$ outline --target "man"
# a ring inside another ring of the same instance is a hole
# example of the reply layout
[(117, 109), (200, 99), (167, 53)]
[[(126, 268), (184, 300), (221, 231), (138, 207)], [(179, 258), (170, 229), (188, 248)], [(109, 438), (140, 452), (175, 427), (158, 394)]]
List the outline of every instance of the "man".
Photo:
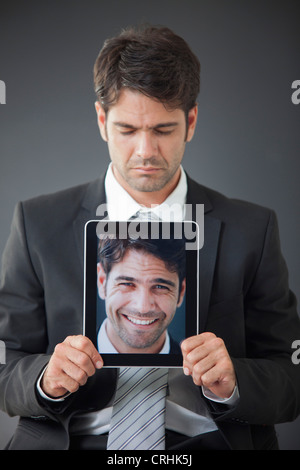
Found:
[[(166, 28), (149, 28), (142, 32), (128, 31), (106, 42), (95, 64), (96, 112), (101, 135), (107, 143), (112, 162), (104, 179), (59, 193), (17, 205), (10, 237), (3, 258), (0, 331), (7, 348), (7, 365), (0, 368), (1, 409), (12, 415), (21, 415), (20, 424), (9, 446), (13, 449), (67, 449), (71, 447), (82, 448), (85, 436), (97, 435), (97, 448), (106, 448), (105, 435), (109, 430), (118, 371), (102, 368), (102, 358), (89, 340), (81, 335), (82, 315), (83, 227), (87, 220), (94, 218), (97, 206), (107, 202), (110, 220), (127, 220), (137, 212), (154, 205), (178, 203), (178, 219), (185, 217), (185, 204), (205, 204), (204, 245), (200, 252), (200, 334), (182, 342), (183, 370), (169, 371), (165, 418), (166, 448), (198, 449), (277, 449), (274, 424), (295, 419), (299, 413), (300, 371), (291, 361), (291, 344), (300, 334), (295, 298), (288, 288), (288, 274), (280, 250), (276, 219), (273, 211), (229, 198), (198, 184), (188, 177), (181, 166), (186, 143), (192, 139), (196, 127), (197, 113), (196, 101), (199, 90), (199, 62), (184, 41)], [(92, 439), (88, 439), (87, 448), (93, 448)], [(80, 436), (73, 446), (71, 437)]]
[(173, 319), (177, 309), (181, 306), (185, 293), (185, 239), (152, 239), (132, 238), (129, 233), (127, 239), (104, 237), (99, 242), (99, 262), (97, 267), (98, 291), (100, 298), (105, 301), (107, 320), (103, 322), (98, 334), (98, 349), (100, 353), (146, 353), (153, 354), (175, 352), (179, 347), (167, 334), (167, 330)]

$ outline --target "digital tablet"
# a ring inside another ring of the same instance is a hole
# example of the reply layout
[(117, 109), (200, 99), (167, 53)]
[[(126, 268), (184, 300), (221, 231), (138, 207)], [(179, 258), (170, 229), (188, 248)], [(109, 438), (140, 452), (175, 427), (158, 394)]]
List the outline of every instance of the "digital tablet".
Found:
[(199, 328), (199, 228), (196, 222), (191, 221), (175, 222), (143, 222), (135, 221), (119, 222), (104, 220), (90, 220), (85, 226), (84, 301), (83, 332), (93, 343), (102, 356), (105, 367), (135, 366), (140, 367), (182, 367), (182, 358), (180, 344), (185, 338), (198, 334)]

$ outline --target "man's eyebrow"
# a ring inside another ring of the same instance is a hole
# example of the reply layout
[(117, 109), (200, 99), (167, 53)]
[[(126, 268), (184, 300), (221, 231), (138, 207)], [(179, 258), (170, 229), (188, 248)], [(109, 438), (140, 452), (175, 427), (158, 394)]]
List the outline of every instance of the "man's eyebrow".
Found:
[(121, 280), (125, 281), (132, 282), (136, 281), (136, 279), (132, 277), (121, 275), (120, 275), (116, 277), (115, 280), (116, 281), (123, 281)]
[(164, 284), (175, 288), (176, 286), (177, 285), (173, 282), (169, 280), (162, 278), (155, 278), (157, 279), (153, 279), (152, 282), (158, 283), (160, 284)]
[[(154, 126), (151, 126), (147, 128), (151, 130), (161, 128), (176, 127), (180, 123), (172, 121), (170, 122), (159, 123)], [(118, 127), (126, 128), (127, 129), (138, 130), (139, 128), (128, 123), (119, 121), (114, 121), (113, 124)]]
[[(156, 279), (151, 279), (150, 283), (155, 283), (164, 284), (174, 288), (176, 287), (176, 284), (173, 282), (167, 279), (163, 278), (154, 278)], [(136, 282), (138, 283), (139, 281), (138, 279), (130, 276), (120, 275), (115, 278), (115, 281), (119, 281)]]

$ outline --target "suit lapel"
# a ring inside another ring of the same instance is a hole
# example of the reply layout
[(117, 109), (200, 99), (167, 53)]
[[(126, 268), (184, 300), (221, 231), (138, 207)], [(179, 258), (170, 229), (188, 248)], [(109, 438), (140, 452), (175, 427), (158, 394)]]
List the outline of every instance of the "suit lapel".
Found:
[(94, 220), (100, 218), (96, 216), (96, 212), (97, 208), (100, 204), (104, 204), (106, 200), (104, 186), (105, 174), (101, 178), (88, 184), (84, 192), (81, 205), (78, 211), (77, 217), (73, 220), (73, 227), (77, 250), (79, 255), (82, 269), (84, 268), (84, 236), (85, 224), (90, 220)]
[(200, 332), (204, 331), (205, 329), (210, 301), (212, 287), (216, 260), (217, 256), (219, 237), (221, 224), (220, 220), (215, 219), (207, 215), (205, 216), (204, 239), (204, 245), (199, 254), (200, 280), (199, 284), (200, 294)]
[(187, 204), (193, 204), (193, 220), (195, 220), (195, 204), (204, 204), (204, 245), (199, 254), (199, 269), (200, 267), (199, 279), (200, 318), (200, 333), (205, 330), (210, 301), (212, 287), (216, 260), (217, 256), (220, 232), (221, 224), (220, 220), (212, 216), (213, 206), (205, 191), (205, 188), (192, 180), (188, 177), (188, 185)]

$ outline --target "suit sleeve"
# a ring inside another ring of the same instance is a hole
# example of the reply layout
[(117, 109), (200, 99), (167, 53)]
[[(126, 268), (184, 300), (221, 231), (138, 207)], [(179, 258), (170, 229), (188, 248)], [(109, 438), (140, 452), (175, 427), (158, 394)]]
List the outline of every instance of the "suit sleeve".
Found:
[(278, 227), (275, 214), (271, 212), (264, 240), (259, 263), (253, 280), (244, 298), (245, 331), (246, 341), (246, 357), (240, 358), (232, 358), (236, 373), (240, 397), (238, 404), (231, 412), (219, 415), (224, 419), (233, 419), (240, 423), (270, 425), (293, 420), (300, 414), (300, 366), (292, 363), (292, 342), (300, 338), (300, 323), (296, 308), (296, 298), (289, 288), (287, 267), (281, 253)]
[(23, 214), (22, 204), (20, 202), (15, 209), (10, 235), (3, 254), (0, 293), (0, 339), (5, 342), (6, 352), (6, 364), (0, 366), (0, 406), (2, 410), (12, 416), (16, 415), (27, 416), (44, 414), (36, 398), (34, 385), (37, 377), (50, 358), (46, 353), (47, 345), (47, 337), (46, 320), (43, 296), (43, 288), (36, 275), (31, 261), (26, 239), (26, 229)]

